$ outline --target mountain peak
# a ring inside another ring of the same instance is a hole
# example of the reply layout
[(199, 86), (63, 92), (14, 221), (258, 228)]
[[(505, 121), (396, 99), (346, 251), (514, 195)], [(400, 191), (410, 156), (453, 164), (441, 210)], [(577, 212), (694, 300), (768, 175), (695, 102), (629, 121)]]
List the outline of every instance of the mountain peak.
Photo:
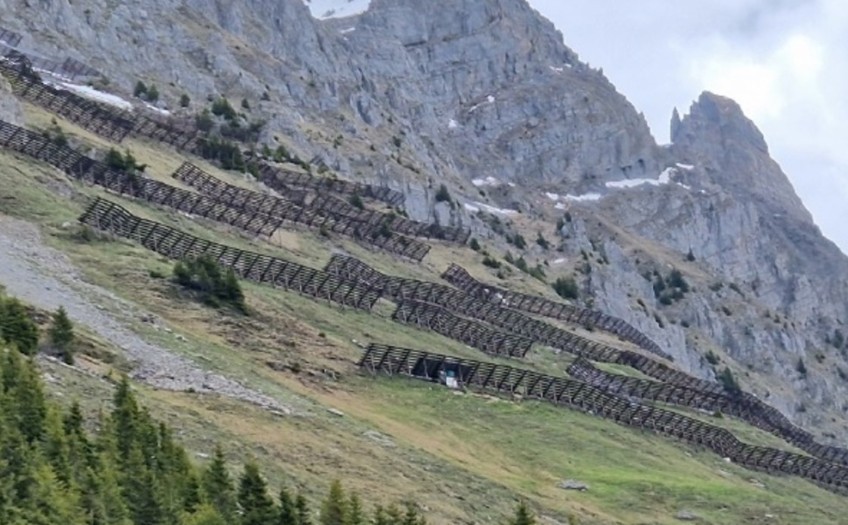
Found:
[(739, 104), (732, 99), (705, 90), (692, 105), (689, 112), (678, 125), (674, 125), (674, 116), (672, 120), (672, 143), (685, 142), (695, 136), (702, 138), (709, 136), (722, 142), (741, 142), (751, 146), (768, 155), (768, 147), (761, 132), (751, 120), (747, 118)]

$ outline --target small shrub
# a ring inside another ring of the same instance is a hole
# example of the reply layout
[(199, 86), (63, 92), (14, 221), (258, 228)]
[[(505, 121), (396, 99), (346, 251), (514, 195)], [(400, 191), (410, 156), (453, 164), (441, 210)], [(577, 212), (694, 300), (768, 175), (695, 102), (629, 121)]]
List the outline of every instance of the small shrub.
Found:
[(502, 265), (501, 262), (495, 259), (488, 255), (483, 258), (482, 264), (488, 267), (495, 269), (500, 269)]
[(244, 110), (249, 111), (251, 108), (249, 102), (246, 98), (243, 98), (241, 102), (241, 106)]
[(211, 111), (213, 115), (225, 118), (227, 120), (231, 121), (236, 119), (237, 113), (224, 96), (214, 101), (211, 108)]
[(203, 132), (210, 132), (214, 126), (214, 122), (210, 113), (208, 109), (204, 109), (200, 114), (195, 117), (195, 124), (198, 129)]
[(545, 250), (548, 250), (550, 247), (550, 243), (545, 238), (542, 234), (543, 233), (539, 232), (537, 237), (536, 242), (539, 246)]
[(354, 193), (354, 194), (350, 196), (349, 201), (350, 204), (355, 207), (361, 210), (365, 208), (362, 198), (356, 193)]
[(158, 270), (153, 269), (148, 271), (149, 277), (150, 277), (154, 279), (162, 279), (166, 278), (166, 275), (162, 272)]
[(526, 261), (522, 256), (517, 259), (514, 264), (518, 269), (525, 273), (528, 273), (529, 269), (528, 265)]
[(147, 87), (140, 79), (135, 85), (133, 93), (134, 97), (139, 98), (143, 98), (147, 93)]
[(436, 193), (435, 198), (436, 202), (449, 202), (447, 203), (453, 202), (447, 187), (442, 183)]
[(528, 274), (533, 277), (540, 281), (545, 282), (546, 276), (545, 272), (541, 265), (537, 264), (537, 265), (529, 270)]
[(799, 359), (796, 365), (796, 369), (799, 374), (803, 377), (807, 377), (808, 370), (804, 362), (803, 358), (799, 358)]
[(688, 252), (686, 257), (687, 261), (692, 262), (696, 260), (696, 259), (691, 248), (690, 248)]
[(716, 365), (720, 363), (720, 358), (711, 350), (710, 349), (705, 356), (706, 360), (712, 365)]
[(214, 259), (208, 256), (202, 256), (195, 258), (190, 258), (176, 263), (173, 272), (175, 281), (182, 286), (198, 293), (203, 302), (217, 308), (223, 304), (228, 305), (243, 313), (248, 313), (244, 300), (244, 296), (237, 278), (231, 269), (223, 270)]
[(744, 297), (744, 295), (739, 286), (735, 283), (729, 283), (729, 288), (739, 294), (739, 295)]
[(180, 106), (183, 108), (188, 108), (190, 105), (191, 101), (189, 95), (185, 93), (181, 95), (180, 100)]
[(478, 252), (481, 250), (481, 246), (479, 242), (476, 238), (471, 238), (469, 245), (470, 248), (475, 251)]
[(519, 249), (525, 249), (527, 245), (525, 238), (520, 234), (516, 233), (511, 239), (506, 239)]
[(725, 367), (719, 375), (718, 378), (719, 381), (727, 392), (733, 395), (737, 395), (741, 393), (741, 389), (737, 381), (729, 368)]
[(559, 277), (552, 286), (555, 292), (564, 299), (576, 300), (579, 295), (578, 287), (574, 279), (570, 277)]
[(147, 89), (146, 93), (145, 98), (148, 102), (154, 103), (158, 101), (160, 96), (158, 89), (155, 85), (151, 84)]

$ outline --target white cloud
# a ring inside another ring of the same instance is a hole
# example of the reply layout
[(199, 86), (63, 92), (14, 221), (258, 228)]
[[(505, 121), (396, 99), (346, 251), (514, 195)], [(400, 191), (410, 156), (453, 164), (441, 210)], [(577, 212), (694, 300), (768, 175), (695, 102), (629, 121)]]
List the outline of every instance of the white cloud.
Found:
[(624, 3), (619, 0), (530, 0), (531, 4), (557, 25), (569, 46), (594, 66), (601, 67), (617, 88), (645, 113), (658, 142), (667, 142), (669, 117), (673, 104), (684, 112), (703, 89), (734, 98), (763, 132), (773, 157), (779, 162), (824, 233), (848, 253), (848, 127), (848, 64), (845, 54), (848, 49), (848, 2), (841, 0), (696, 0), (674, 3), (657, 0)]

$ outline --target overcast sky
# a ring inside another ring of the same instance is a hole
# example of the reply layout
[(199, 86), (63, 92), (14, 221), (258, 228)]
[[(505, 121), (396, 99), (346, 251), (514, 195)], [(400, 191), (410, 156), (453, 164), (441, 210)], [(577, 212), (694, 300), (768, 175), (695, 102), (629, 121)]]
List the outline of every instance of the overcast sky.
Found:
[(668, 143), (670, 114), (674, 105), (684, 114), (703, 89), (734, 98), (763, 132), (773, 157), (780, 163), (824, 234), (848, 253), (848, 0), (688, 0), (680, 3), (663, 0), (530, 0), (531, 4), (562, 30), (566, 44), (594, 67), (598, 67), (637, 108), (645, 113), (657, 142)]

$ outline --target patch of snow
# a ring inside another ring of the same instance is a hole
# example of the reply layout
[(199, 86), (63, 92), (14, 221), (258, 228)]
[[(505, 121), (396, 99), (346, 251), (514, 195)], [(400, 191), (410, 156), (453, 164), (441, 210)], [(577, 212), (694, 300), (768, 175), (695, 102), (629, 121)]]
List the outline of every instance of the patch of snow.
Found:
[(551, 263), (554, 265), (558, 265), (562, 264), (566, 262), (566, 259), (564, 258), (558, 258)]
[(76, 93), (81, 96), (117, 107), (121, 109), (132, 110), (134, 106), (130, 102), (118, 96), (100, 91), (88, 86), (80, 85), (66, 82), (62, 82), (60, 87)]
[(690, 171), (694, 169), (694, 165), (687, 164), (681, 163), (676, 163), (676, 166), (681, 169), (688, 171)]
[(487, 100), (490, 104), (495, 102), (495, 97), (491, 95), (489, 95), (488, 97), (487, 95)]
[(658, 183), (662, 185), (667, 184), (671, 181), (671, 176), (678, 171), (674, 168), (667, 168), (658, 176)]
[(475, 213), (480, 211), (480, 208), (479, 208), (468, 203), (464, 203), (464, 208), (468, 211)]
[(513, 188), (517, 186), (515, 185), (517, 184), (510, 182), (507, 183), (508, 186)]
[(549, 66), (549, 68), (553, 71), (558, 73), (562, 73), (564, 70), (564, 68), (560, 67)]
[(308, 7), (313, 17), (322, 20), (347, 17), (361, 14), (368, 10), (371, 0), (303, 0)]
[(171, 112), (167, 110), (159, 108), (155, 106), (145, 102), (144, 104), (146, 108), (150, 110), (166, 116), (170, 116)]
[(545, 195), (547, 198), (555, 202), (559, 200), (559, 195), (555, 193), (550, 193), (546, 192)]
[(589, 193), (577, 196), (569, 194), (567, 194), (563, 200), (576, 202), (597, 201), (602, 198), (602, 195), (598, 193)]
[[(516, 210), (507, 209), (503, 209), (492, 206), (479, 202), (475, 201), (472, 206), (480, 210), (485, 211), (489, 213), (501, 215), (514, 215), (518, 213)], [(468, 204), (466, 204), (466, 209), (468, 209)]]
[(560, 202), (555, 205), (555, 209), (559, 210), (563, 210), (567, 209), (567, 207), (564, 203)]
[(355, 31), (356, 29), (355, 27), (351, 27), (338, 31), (342, 34), (346, 34)]
[(457, 121), (453, 119), (450, 119), (448, 124), (448, 128), (451, 129), (456, 129), (459, 125)]
[(477, 187), (498, 186), (502, 183), (498, 179), (492, 176), (488, 176), (484, 178), (473, 179), (472, 184)]
[[(72, 82), (72, 78), (64, 76), (52, 71), (46, 70), (41, 68), (33, 67), (33, 70), (37, 72), (42, 76), (47, 75), (63, 81)], [(49, 80), (44, 82), (50, 84)]]

